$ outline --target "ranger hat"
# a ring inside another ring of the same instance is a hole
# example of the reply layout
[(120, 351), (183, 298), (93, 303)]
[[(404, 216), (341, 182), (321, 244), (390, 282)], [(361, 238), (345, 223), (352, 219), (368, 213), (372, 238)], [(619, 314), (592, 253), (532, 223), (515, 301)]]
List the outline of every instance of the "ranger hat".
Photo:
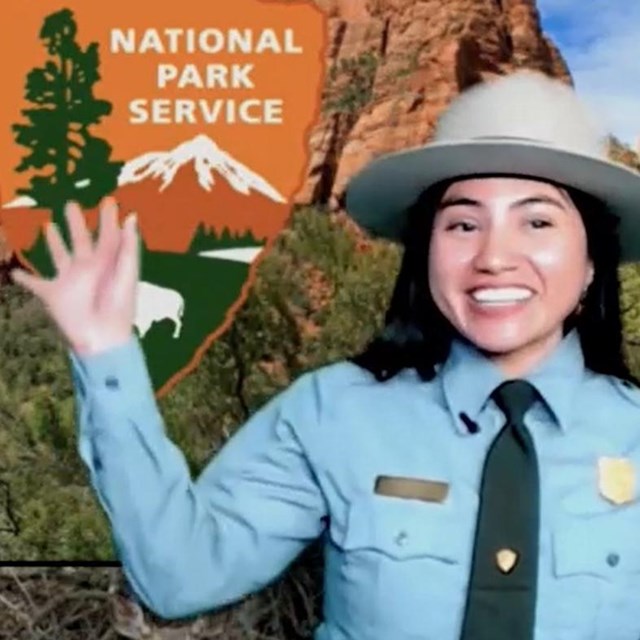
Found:
[(371, 162), (350, 181), (346, 193), (346, 209), (357, 222), (375, 236), (401, 241), (407, 210), (426, 188), (443, 180), (478, 175), (506, 174), (545, 180), (579, 189), (602, 200), (620, 220), (621, 260), (626, 261), (640, 260), (640, 174), (610, 159), (608, 138), (571, 86), (532, 70), (521, 70), (500, 78), (475, 85), (460, 94), (440, 116), (433, 138), (428, 144), (385, 155)]

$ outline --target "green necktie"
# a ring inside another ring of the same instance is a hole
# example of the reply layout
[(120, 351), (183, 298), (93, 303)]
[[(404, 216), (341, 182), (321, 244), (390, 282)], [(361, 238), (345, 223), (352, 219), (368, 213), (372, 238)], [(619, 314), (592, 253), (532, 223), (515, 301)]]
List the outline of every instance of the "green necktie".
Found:
[(472, 568), (467, 595), (467, 603), (461, 640), (531, 640), (534, 636), (537, 578), (539, 519), (539, 480), (537, 459), (534, 444), (524, 422), (524, 416), (536, 398), (534, 386), (523, 380), (507, 381), (494, 390), (492, 397), (508, 421), (494, 441), (487, 455), (483, 472)]

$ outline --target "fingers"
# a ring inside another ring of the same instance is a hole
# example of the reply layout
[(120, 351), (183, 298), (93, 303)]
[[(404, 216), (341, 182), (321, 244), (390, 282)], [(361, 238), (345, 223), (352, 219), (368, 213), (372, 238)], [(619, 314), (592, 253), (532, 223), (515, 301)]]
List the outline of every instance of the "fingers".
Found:
[(11, 269), (10, 276), (14, 282), (32, 293), (43, 301), (46, 301), (47, 292), (51, 282), (39, 276), (36, 276), (23, 269)]
[(139, 251), (138, 234), (136, 222), (136, 214), (134, 213), (128, 215), (123, 226), (123, 232), (117, 262), (115, 266), (113, 279), (114, 281), (114, 294), (117, 300), (121, 300), (125, 299), (131, 291), (134, 291), (139, 277)]
[(92, 240), (86, 225), (84, 214), (78, 204), (74, 202), (68, 202), (65, 208), (65, 212), (72, 242), (72, 249), (75, 259), (85, 260), (91, 258), (92, 248)]
[(69, 265), (71, 261), (71, 258), (65, 243), (56, 224), (50, 222), (46, 226), (46, 239), (49, 251), (54, 265), (58, 274), (62, 273)]
[(96, 246), (96, 252), (101, 263), (115, 264), (120, 240), (120, 228), (118, 222), (118, 207), (116, 202), (112, 197), (104, 200), (100, 207), (100, 217), (99, 234)]

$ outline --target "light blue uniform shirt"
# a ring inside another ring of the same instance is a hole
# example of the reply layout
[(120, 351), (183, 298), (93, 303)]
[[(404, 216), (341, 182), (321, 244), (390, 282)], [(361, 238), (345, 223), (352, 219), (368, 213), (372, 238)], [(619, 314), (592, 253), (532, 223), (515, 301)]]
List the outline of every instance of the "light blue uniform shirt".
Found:
[[(127, 578), (143, 602), (162, 617), (171, 618), (197, 614), (237, 600), (275, 580), (311, 540), (322, 534), (325, 544), (324, 620), (315, 631), (316, 640), (458, 640), (464, 611), (479, 497), (478, 490), (485, 455), (505, 420), (489, 396), (503, 378), (498, 369), (468, 345), (455, 341), (449, 358), (432, 381), (422, 382), (413, 371), (406, 371), (383, 384), (352, 363), (340, 362), (304, 375), (255, 414), (218, 452), (196, 481), (192, 481), (182, 452), (167, 438), (137, 337), (126, 344), (94, 356), (79, 357), (70, 351), (79, 419), (79, 449), (98, 497), (112, 524), (114, 540)], [(600, 494), (599, 458), (624, 458), (640, 473), (640, 391), (615, 379), (585, 370), (578, 335), (573, 331), (529, 378), (543, 396), (528, 413), (526, 421), (537, 447), (541, 481), (541, 522), (536, 640), (638, 640), (640, 636), (640, 504), (636, 485), (630, 503), (615, 504)], [(374, 483), (379, 474), (448, 482), (449, 494), (442, 503), (374, 494)], [(479, 424), (479, 432), (472, 435), (459, 416), (462, 411)], [(606, 493), (614, 477), (604, 477)]]

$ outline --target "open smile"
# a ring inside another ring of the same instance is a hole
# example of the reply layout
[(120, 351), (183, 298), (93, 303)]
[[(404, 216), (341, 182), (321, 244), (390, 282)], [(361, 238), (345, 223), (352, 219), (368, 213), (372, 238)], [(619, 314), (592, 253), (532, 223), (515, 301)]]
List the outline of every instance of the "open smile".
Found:
[(484, 287), (471, 290), (468, 294), (476, 304), (487, 307), (521, 305), (525, 303), (533, 297), (534, 293), (531, 289), (524, 287)]

